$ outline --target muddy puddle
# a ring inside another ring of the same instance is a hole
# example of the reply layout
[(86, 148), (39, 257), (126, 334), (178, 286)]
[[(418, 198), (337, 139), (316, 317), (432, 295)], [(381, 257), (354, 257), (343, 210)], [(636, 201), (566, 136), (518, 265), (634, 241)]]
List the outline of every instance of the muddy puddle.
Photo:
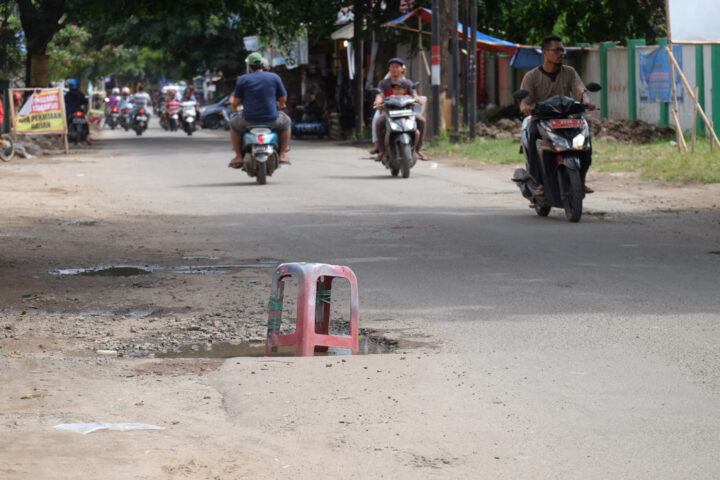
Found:
[[(221, 359), (237, 357), (260, 357), (265, 356), (265, 342), (253, 342), (235, 343), (223, 342), (214, 344), (189, 344), (167, 352), (154, 354), (156, 358), (214, 358)], [(362, 355), (391, 353), (397, 349), (397, 343), (380, 338), (363, 336), (359, 340), (359, 354)], [(336, 356), (351, 355), (351, 351), (347, 349), (329, 347), (327, 352), (316, 352), (314, 356)], [(294, 347), (288, 346), (279, 348), (271, 355), (283, 357), (294, 356)]]
[[(178, 274), (226, 274), (231, 273), (239, 269), (275, 269), (280, 262), (276, 260), (268, 260), (264, 259), (256, 262), (233, 264), (182, 265), (165, 267), (158, 265), (103, 265), (52, 270), (48, 273), (52, 275), (65, 276), (90, 276), (123, 277), (149, 274), (157, 272), (164, 272)], [(192, 257), (194, 258), (211, 260), (218, 257)]]

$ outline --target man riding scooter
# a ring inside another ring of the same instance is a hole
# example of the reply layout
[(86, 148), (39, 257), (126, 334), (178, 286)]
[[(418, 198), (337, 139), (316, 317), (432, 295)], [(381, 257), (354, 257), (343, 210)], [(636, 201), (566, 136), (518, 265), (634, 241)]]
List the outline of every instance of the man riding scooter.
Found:
[(271, 126), (278, 134), (278, 158), (280, 164), (289, 164), (286, 154), (289, 148), (291, 120), (285, 113), (278, 110), (284, 108), (287, 97), (287, 92), (279, 76), (275, 73), (264, 71), (263, 66), (263, 58), (259, 53), (253, 52), (245, 59), (250, 71), (238, 78), (231, 100), (232, 112), (238, 112), (241, 104), (243, 105), (243, 112), (231, 119), (231, 139), (235, 156), (231, 161), (228, 166), (232, 168), (241, 168), (243, 163), (242, 138), (249, 125), (260, 124)]
[[(520, 89), (528, 91), (528, 95), (522, 99), (520, 106), (521, 113), (526, 116), (531, 114), (536, 104), (556, 95), (562, 95), (582, 100), (586, 105), (586, 110), (593, 110), (597, 107), (590, 102), (587, 96), (585, 86), (576, 71), (572, 67), (562, 64), (565, 50), (560, 37), (549, 35), (542, 40), (541, 47), (544, 60), (544, 64), (530, 71), (524, 76)], [(528, 174), (538, 186), (533, 194), (540, 196), (544, 194), (543, 180), (539, 156), (535, 147), (529, 150)], [(528, 145), (535, 145), (540, 136), (537, 123), (533, 121), (529, 126)], [(589, 157), (581, 172), (583, 181), (591, 161)], [(585, 193), (592, 193), (592, 189), (586, 186)]]
[[(83, 116), (88, 105), (88, 101), (84, 94), (79, 89), (79, 83), (77, 79), (72, 78), (67, 81), (68, 91), (64, 96), (64, 100), (68, 125), (70, 125), (71, 121), (77, 112), (82, 112)], [(82, 128), (86, 130), (82, 134), (86, 143), (90, 145), (89, 131), (86, 120), (84, 125)]]

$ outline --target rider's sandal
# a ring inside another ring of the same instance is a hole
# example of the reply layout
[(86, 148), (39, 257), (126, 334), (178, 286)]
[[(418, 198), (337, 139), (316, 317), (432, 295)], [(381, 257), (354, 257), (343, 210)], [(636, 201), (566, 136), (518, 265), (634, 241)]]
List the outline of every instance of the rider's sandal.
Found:
[(533, 192), (534, 195), (537, 196), (543, 196), (544, 194), (544, 187), (541, 185), (539, 185)]
[(422, 151), (418, 150), (417, 152), (416, 150), (416, 156), (422, 161), (426, 161), (430, 160), (428, 158)]
[(243, 167), (243, 162), (234, 162), (234, 160), (228, 164), (229, 169), (230, 168), (239, 169)]

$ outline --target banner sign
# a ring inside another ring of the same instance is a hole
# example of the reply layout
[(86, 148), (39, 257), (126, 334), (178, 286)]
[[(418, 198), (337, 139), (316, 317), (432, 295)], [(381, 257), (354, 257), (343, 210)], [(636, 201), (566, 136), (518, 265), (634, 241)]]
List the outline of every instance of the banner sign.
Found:
[[(673, 103), (670, 64), (670, 60), (664, 48), (656, 46), (657, 47), (638, 48), (639, 64), (639, 93), (640, 101), (644, 103)], [(676, 95), (679, 102), (682, 102), (683, 90), (682, 82), (677, 71), (675, 75), (676, 87)], [(682, 69), (682, 46), (673, 46), (673, 55)]]
[(66, 132), (66, 123), (63, 114), (62, 94), (59, 88), (53, 89), (44, 89), (35, 91), (26, 101), (26, 102), (17, 114), (16, 129), (17, 133), (32, 134), (61, 134)]
[(668, 0), (670, 32), (670, 37), (673, 43), (720, 43), (720, 28), (718, 28), (718, 20), (720, 16), (720, 3), (716, 0)]

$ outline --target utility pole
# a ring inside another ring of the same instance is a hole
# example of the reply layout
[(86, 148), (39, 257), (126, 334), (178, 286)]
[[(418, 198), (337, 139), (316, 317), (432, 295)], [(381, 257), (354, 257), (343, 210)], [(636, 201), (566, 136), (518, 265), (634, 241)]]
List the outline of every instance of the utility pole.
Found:
[(469, 59), (469, 93), (469, 136), (472, 141), (475, 137), (476, 133), (477, 105), (476, 97), (477, 95), (477, 64), (477, 0), (470, 0), (470, 17), (471, 29), (469, 51), (468, 49)]
[(469, 59), (469, 42), (470, 28), (469, 21), (468, 0), (461, 0), (463, 7), (462, 11), (463, 39), (463, 48), (465, 52), (465, 60), (462, 65), (463, 65), (463, 123), (467, 126), (469, 122), (469, 67), (468, 63)]
[(433, 135), (438, 135), (440, 130), (440, 115), (441, 113), (440, 106), (440, 38), (439, 27), (440, 23), (439, 0), (433, 0), (432, 5), (432, 15), (431, 32), (432, 36), (431, 40), (432, 44), (431, 49), (431, 73), (432, 95), (433, 101), (432, 106), (433, 110), (432, 129)]
[(451, 137), (454, 142), (459, 141), (459, 100), (460, 96), (459, 73), (459, 44), (457, 28), (458, 20), (458, 0), (452, 0), (452, 23), (453, 27), (452, 31), (453, 36), (452, 41), (452, 66), (453, 88), (452, 111), (452, 133)]
[(355, 126), (356, 136), (358, 139), (362, 138), (364, 121), (363, 116), (364, 111), (363, 68), (363, 59), (364, 55), (363, 48), (363, 29), (364, 11), (363, 2), (359, 0), (355, 0), (353, 4), (354, 22), (353, 48), (354, 52), (354, 67), (353, 90), (355, 113)]

